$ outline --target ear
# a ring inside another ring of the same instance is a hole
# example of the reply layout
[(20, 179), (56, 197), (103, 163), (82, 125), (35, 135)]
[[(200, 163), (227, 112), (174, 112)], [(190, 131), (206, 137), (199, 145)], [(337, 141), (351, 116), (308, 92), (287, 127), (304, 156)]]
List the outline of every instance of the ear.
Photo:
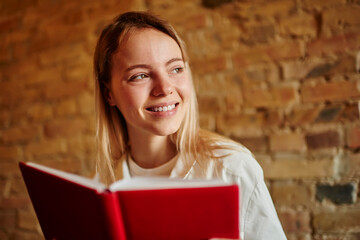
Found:
[(104, 92), (104, 97), (106, 101), (111, 106), (115, 106), (116, 104), (115, 105), (115, 100), (113, 96), (113, 94), (109, 88), (107, 87), (105, 87)]

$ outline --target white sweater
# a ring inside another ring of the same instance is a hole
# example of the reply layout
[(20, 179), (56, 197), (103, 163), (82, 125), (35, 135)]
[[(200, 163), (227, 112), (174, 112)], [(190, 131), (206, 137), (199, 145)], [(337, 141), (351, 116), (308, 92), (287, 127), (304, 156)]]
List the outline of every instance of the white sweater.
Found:
[[(240, 147), (239, 151), (229, 150), (217, 150), (216, 154), (223, 157), (218, 160), (212, 160), (205, 172), (195, 161), (190, 170), (189, 169), (184, 176), (184, 164), (180, 157), (176, 156), (178, 159), (170, 174), (170, 178), (177, 178), (192, 179), (196, 178), (217, 179), (221, 179), (226, 182), (238, 184), (240, 189), (240, 228), (242, 240), (281, 240), (286, 238), (276, 212), (270, 195), (264, 180), (262, 169), (249, 150), (244, 147)], [(123, 161), (122, 168), (124, 178), (130, 178), (131, 176), (129, 167), (127, 161)], [(153, 171), (155, 176), (157, 171)], [(149, 172), (149, 168), (145, 171)]]

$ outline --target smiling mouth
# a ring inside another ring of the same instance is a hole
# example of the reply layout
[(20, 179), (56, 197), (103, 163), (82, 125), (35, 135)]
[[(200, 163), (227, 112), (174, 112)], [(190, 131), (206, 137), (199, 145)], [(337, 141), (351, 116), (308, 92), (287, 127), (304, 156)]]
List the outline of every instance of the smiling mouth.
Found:
[(176, 104), (168, 105), (167, 106), (153, 107), (147, 108), (146, 110), (153, 112), (165, 112), (173, 110), (178, 104), (177, 102)]

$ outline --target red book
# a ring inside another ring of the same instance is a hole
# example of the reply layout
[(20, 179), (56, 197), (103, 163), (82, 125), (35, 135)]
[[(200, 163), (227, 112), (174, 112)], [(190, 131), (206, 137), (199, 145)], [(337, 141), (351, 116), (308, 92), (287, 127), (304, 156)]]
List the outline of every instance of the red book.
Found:
[(163, 240), (203, 240), (211, 238), (239, 238), (239, 190), (237, 185), (229, 185), (220, 181), (196, 180), (184, 180), (164, 178), (133, 178), (116, 182), (108, 188), (104, 185), (95, 180), (64, 172), (33, 163), (21, 163), (20, 167), (25, 183), (44, 235), (47, 240), (79, 240), (84, 239), (109, 240), (113, 239), (124, 240)]

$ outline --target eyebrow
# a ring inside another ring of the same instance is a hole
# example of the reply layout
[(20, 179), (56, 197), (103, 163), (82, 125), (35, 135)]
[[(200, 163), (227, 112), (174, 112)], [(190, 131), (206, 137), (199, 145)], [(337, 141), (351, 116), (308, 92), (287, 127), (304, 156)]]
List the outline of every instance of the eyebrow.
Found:
[[(150, 65), (146, 64), (137, 64), (132, 66), (131, 66), (126, 69), (125, 72), (127, 72), (137, 68), (143, 68), (150, 69), (151, 67)], [(181, 58), (173, 58), (169, 60), (168, 60), (165, 65), (168, 65), (174, 62), (179, 61), (183, 62), (183, 59)]]

